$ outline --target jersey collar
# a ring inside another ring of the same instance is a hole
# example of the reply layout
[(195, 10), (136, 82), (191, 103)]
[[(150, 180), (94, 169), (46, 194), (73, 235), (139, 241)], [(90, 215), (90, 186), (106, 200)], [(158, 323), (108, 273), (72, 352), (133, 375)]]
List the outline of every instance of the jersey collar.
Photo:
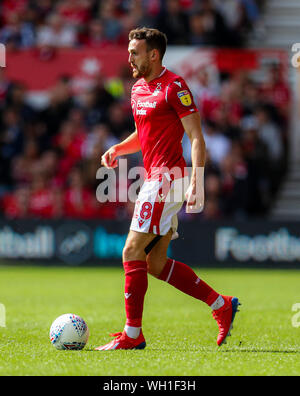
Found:
[(163, 66), (163, 69), (159, 76), (156, 78), (160, 78), (166, 71), (167, 70), (165, 66)]
[(155, 78), (148, 83), (144, 80), (146, 83), (146, 84), (151, 85), (149, 84), (155, 83), (155, 81), (162, 77), (165, 73), (167, 70), (168, 69), (164, 66), (163, 65), (163, 69), (159, 76)]

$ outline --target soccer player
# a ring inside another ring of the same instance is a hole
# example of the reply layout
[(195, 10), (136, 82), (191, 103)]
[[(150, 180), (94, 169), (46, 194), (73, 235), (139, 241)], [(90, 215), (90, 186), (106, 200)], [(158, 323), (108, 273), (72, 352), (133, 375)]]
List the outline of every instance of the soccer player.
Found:
[[(167, 40), (166, 35), (156, 29), (146, 28), (138, 28), (129, 33), (129, 60), (133, 73), (133, 77), (138, 78), (132, 89), (131, 103), (136, 126), (136, 130), (127, 139), (111, 147), (102, 157), (102, 164), (108, 168), (115, 168), (117, 164), (117, 157), (141, 151), (147, 176), (137, 198), (129, 233), (123, 251), (123, 265), (125, 273), (125, 300), (126, 322), (123, 332), (111, 334), (115, 339), (95, 350), (144, 349), (146, 344), (142, 331), (142, 319), (144, 299), (148, 284), (147, 273), (170, 284), (181, 291), (207, 304), (211, 309), (219, 328), (217, 344), (221, 345), (229, 334), (239, 303), (238, 298), (219, 294), (195, 274), (188, 265), (167, 257), (167, 251), (170, 240), (177, 238), (177, 214), (186, 199), (186, 212), (200, 212), (204, 204), (204, 184), (205, 144), (201, 129), (201, 121), (191, 93), (183, 78), (166, 69), (161, 62), (166, 50)], [(183, 156), (181, 142), (185, 131), (191, 142), (192, 173), (189, 181)]]

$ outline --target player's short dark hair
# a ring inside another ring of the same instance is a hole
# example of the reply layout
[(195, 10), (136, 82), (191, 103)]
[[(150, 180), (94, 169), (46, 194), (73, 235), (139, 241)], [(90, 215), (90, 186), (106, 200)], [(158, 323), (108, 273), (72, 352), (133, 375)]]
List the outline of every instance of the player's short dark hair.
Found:
[(167, 43), (167, 36), (162, 32), (157, 29), (144, 27), (142, 28), (137, 28), (130, 31), (129, 35), (129, 39), (130, 41), (134, 39), (141, 40), (146, 40), (147, 48), (149, 50), (156, 49), (159, 51), (160, 55), (160, 59), (162, 60), (164, 55), (166, 51)]

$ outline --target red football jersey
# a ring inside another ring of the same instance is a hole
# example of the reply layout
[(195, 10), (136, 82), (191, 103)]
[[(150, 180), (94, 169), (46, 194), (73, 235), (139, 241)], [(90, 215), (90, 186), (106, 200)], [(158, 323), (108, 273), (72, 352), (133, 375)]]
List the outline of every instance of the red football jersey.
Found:
[(144, 78), (139, 79), (132, 87), (131, 102), (134, 117), (142, 152), (145, 169), (147, 173), (147, 179), (152, 179), (157, 177), (160, 169), (165, 168), (172, 169), (176, 167), (180, 168), (183, 176), (186, 164), (182, 154), (183, 151), (181, 143), (184, 133), (184, 129), (181, 122), (181, 118), (198, 111), (190, 91), (183, 78), (164, 68), (159, 77), (147, 83)]

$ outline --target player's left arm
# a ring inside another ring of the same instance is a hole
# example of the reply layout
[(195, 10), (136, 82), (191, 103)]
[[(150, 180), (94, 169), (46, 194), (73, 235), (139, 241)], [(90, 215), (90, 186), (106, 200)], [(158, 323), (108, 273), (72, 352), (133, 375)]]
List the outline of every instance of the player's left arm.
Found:
[(204, 171), (206, 156), (206, 148), (201, 126), (201, 120), (200, 115), (197, 111), (182, 118), (181, 119), (182, 124), (190, 140), (191, 144), (192, 175), (191, 176), (190, 184), (186, 193), (186, 198), (187, 202), (186, 211), (188, 213), (198, 213), (202, 211), (204, 206)]

